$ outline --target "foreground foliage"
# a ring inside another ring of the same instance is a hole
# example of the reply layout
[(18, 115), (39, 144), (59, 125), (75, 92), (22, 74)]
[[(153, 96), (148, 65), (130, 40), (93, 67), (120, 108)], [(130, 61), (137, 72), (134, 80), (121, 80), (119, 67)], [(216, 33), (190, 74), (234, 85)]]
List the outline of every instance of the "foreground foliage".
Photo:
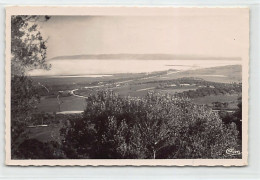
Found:
[(29, 121), (32, 117), (32, 114), (36, 108), (36, 104), (39, 102), (40, 98), (38, 94), (39, 90), (39, 84), (35, 83), (31, 79), (27, 74), (30, 70), (39, 68), (44, 69), (48, 69), (51, 67), (46, 64), (46, 40), (44, 40), (38, 28), (37, 22), (41, 20), (46, 21), (50, 17), (30, 16), (12, 16), (11, 19), (11, 151), (12, 158), (21, 157), (19, 151), (19, 147), (23, 140), (26, 136), (26, 127)]
[(63, 128), (61, 132), (64, 137), (63, 148), (67, 157), (72, 158), (141, 158), (143, 159), (152, 158), (233, 158), (231, 157), (226, 157), (226, 149), (231, 148), (238, 148), (237, 138), (238, 132), (234, 123), (224, 125), (216, 113), (204, 106), (199, 106), (192, 103), (187, 100), (167, 95), (158, 95), (150, 92), (144, 99), (122, 98), (111, 91), (102, 91), (90, 96), (87, 100), (87, 107), (82, 118), (70, 120), (70, 124)]

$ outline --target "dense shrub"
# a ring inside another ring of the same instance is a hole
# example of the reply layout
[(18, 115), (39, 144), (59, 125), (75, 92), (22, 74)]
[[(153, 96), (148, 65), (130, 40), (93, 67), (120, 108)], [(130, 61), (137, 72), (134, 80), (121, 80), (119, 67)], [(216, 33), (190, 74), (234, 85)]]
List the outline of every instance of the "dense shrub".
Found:
[(220, 82), (219, 84), (213, 83), (216, 85), (213, 87), (205, 87), (199, 88), (195, 90), (184, 91), (184, 92), (179, 93), (175, 94), (179, 97), (182, 97), (195, 98), (207, 96), (214, 95), (231, 94), (241, 94), (242, 90), (242, 86), (238, 84), (230, 84), (222, 85), (222, 87)]
[[(155, 81), (151, 81), (147, 83), (160, 83), (157, 87), (157, 89), (166, 88), (176, 88), (181, 87), (181, 84), (188, 84), (194, 86), (194, 85), (198, 86), (198, 88), (194, 90), (190, 90), (177, 93), (176, 92), (176, 96), (181, 97), (195, 98), (213, 95), (230, 94), (241, 94), (242, 92), (242, 84), (240, 83), (220, 83), (216, 82), (206, 81), (200, 78), (188, 77), (184, 77), (186, 78), (181, 78), (169, 80)], [(171, 87), (172, 83), (176, 85), (176, 87)]]
[(26, 138), (26, 134), (25, 129), (28, 124), (31, 120), (32, 116), (32, 113), (35, 111), (37, 103), (39, 102), (39, 97), (37, 91), (37, 87), (34, 86), (33, 83), (29, 77), (25, 76), (14, 76), (11, 80), (11, 150), (12, 158), (16, 158), (16, 152), (19, 145), (22, 141), (22, 139)]
[(237, 107), (238, 107), (234, 113), (229, 113), (224, 111), (220, 111), (219, 114), (220, 117), (225, 124), (228, 124), (235, 123), (238, 131), (239, 131), (239, 139), (242, 140), (242, 98), (241, 96), (238, 98), (238, 102)]
[(90, 96), (87, 100), (87, 105), (82, 118), (71, 120), (69, 125), (64, 126), (61, 132), (64, 137), (63, 148), (68, 158), (143, 158), (141, 159), (153, 158), (227, 158), (225, 152), (227, 148), (238, 148), (237, 139), (238, 132), (234, 124), (223, 124), (217, 113), (206, 107), (193, 104), (189, 100), (178, 98), (168, 95), (161, 95), (148, 92), (147, 96), (141, 99), (137, 98), (123, 98), (119, 96), (111, 91), (100, 91)]
[(58, 143), (53, 141), (47, 142), (41, 142), (35, 139), (28, 139), (24, 141), (18, 146), (16, 154), (17, 156), (16, 160), (17, 159), (58, 159), (65, 158), (65, 156), (62, 150), (62, 149)]

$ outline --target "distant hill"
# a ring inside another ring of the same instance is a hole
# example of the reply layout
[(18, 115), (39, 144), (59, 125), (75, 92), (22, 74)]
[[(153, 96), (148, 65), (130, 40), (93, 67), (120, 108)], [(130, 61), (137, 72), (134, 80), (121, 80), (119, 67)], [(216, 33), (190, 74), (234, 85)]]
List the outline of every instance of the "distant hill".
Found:
[(60, 56), (54, 57), (48, 60), (58, 60), (73, 59), (77, 60), (78, 59), (100, 59), (104, 60), (111, 59), (126, 59), (145, 60), (241, 60), (241, 58), (237, 57), (213, 57), (197, 55), (186, 55), (166, 54), (127, 54), (121, 53), (123, 54), (92, 54), (65, 56)]
[(217, 67), (207, 68), (196, 70), (190, 70), (181, 72), (176, 74), (179, 77), (196, 77), (201, 78), (205, 80), (217, 82), (242, 82), (242, 66), (240, 65), (229, 65), (225, 66), (221, 66)]
[(155, 78), (157, 80), (167, 80), (181, 78), (189, 78), (202, 79), (208, 81), (224, 83), (228, 83), (237, 82), (237, 83), (242, 82), (242, 66), (240, 65), (225, 65), (227, 66), (222, 66), (207, 68), (200, 69), (194, 70), (190, 70), (182, 71), (177, 73), (173, 73), (163, 76)]

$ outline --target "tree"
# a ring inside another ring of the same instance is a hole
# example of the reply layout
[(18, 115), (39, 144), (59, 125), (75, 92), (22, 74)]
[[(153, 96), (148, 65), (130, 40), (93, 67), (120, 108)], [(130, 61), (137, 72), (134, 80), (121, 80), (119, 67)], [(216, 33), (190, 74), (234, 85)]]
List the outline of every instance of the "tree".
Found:
[(46, 44), (46, 40), (44, 40), (38, 28), (38, 21), (45, 21), (49, 19), (49, 16), (41, 17), (43, 16), (12, 16), (11, 19), (11, 73), (12, 77), (16, 75), (20, 76), (33, 69), (40, 68), (47, 69), (51, 68), (49, 64), (48, 66), (45, 60), (46, 58), (46, 51), (47, 49)]
[(148, 93), (146, 97), (141, 99), (127, 98), (122, 98), (111, 91), (101, 91), (96, 94), (92, 94), (87, 100), (87, 105), (83, 117), (76, 120), (70, 120), (70, 125), (63, 128), (64, 143), (65, 151), (68, 157), (73, 158), (100, 158), (104, 159), (113, 158), (151, 159), (156, 158), (160, 159), (173, 158), (225, 158), (225, 151), (229, 148), (237, 148), (237, 137), (238, 133), (234, 124), (228, 125), (223, 124), (217, 113), (204, 106), (196, 105), (185, 99), (177, 98), (170, 95), (161, 95), (152, 93)]
[(229, 124), (233, 123), (236, 124), (237, 129), (239, 133), (239, 136), (238, 136), (241, 141), (242, 139), (242, 98), (240, 95), (238, 98), (238, 102), (237, 107), (238, 107), (235, 111), (234, 113), (229, 113), (224, 111), (220, 111), (219, 114), (220, 117), (225, 124)]
[(11, 151), (12, 158), (18, 158), (18, 149), (19, 145), (26, 136), (26, 133), (25, 129), (28, 122), (31, 119), (33, 111), (36, 109), (36, 105), (40, 99), (38, 93), (39, 87), (37, 83), (33, 82), (31, 78), (27, 74), (27, 72), (33, 69), (40, 68), (44, 69), (48, 69), (51, 67), (45, 62), (46, 56), (46, 50), (47, 48), (45, 44), (47, 42), (43, 38), (37, 24), (40, 21), (46, 21), (51, 17), (45, 16), (12, 16), (11, 19), (11, 147), (12, 153)]

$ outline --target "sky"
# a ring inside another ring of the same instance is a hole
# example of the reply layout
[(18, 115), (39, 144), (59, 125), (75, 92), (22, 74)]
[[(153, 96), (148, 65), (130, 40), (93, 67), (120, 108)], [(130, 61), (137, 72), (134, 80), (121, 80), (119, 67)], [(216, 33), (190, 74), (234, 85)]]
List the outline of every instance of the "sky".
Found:
[(245, 25), (247, 25), (247, 16), (239, 11), (230, 8), (230, 13), (204, 11), (202, 9), (196, 13), (185, 13), (179, 12), (174, 15), (168, 16), (52, 16), (49, 21), (40, 24), (41, 31), (44, 37), (48, 38), (47, 48), (47, 58), (49, 59), (58, 56), (65, 56), (87, 54), (115, 54), (119, 53), (136, 54), (171, 54), (192, 56), (193, 55), (207, 57), (241, 57), (247, 41), (248, 36)]

